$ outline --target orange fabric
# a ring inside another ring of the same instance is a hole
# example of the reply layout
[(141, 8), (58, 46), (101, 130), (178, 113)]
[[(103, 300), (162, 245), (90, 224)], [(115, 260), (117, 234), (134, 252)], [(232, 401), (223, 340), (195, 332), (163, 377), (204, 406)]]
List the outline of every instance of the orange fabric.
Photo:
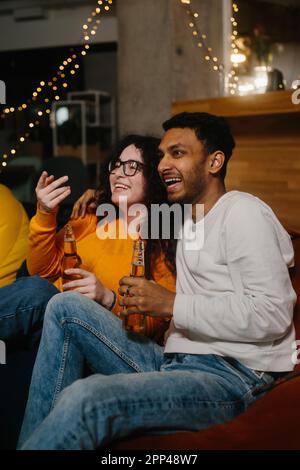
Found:
[[(96, 235), (97, 219), (94, 214), (88, 214), (83, 218), (70, 221), (77, 241), (77, 251), (82, 260), (82, 269), (93, 272), (102, 283), (108, 288), (115, 291), (118, 296), (119, 280), (123, 277), (129, 275), (134, 241), (130, 238), (124, 239), (110, 239), (100, 240)], [(52, 213), (48, 214), (38, 211), (30, 222), (29, 251), (27, 262), (28, 269), (31, 275), (37, 274), (54, 282), (56, 286), (60, 287), (61, 262), (63, 255), (63, 245), (64, 231), (62, 230), (56, 233), (56, 215)], [(154, 276), (154, 280), (175, 293), (175, 279), (161, 257), (157, 265)], [(157, 340), (167, 328), (167, 322), (147, 316), (146, 335)], [(111, 222), (108, 229), (119, 229), (119, 223)], [(116, 315), (122, 310), (117, 301), (113, 311)]]
[(17, 272), (26, 257), (28, 246), (28, 229), (29, 223), (28, 218), (24, 209), (20, 202), (16, 199), (10, 190), (5, 186), (0, 184), (0, 288), (13, 282), (16, 278)]

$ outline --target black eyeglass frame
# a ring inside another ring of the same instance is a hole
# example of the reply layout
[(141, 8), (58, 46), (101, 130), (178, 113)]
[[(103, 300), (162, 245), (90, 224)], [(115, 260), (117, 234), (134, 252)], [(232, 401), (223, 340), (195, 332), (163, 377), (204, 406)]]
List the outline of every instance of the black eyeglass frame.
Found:
[[(145, 164), (136, 160), (134, 160), (130, 159), (125, 161), (122, 161), (119, 159), (115, 160), (113, 160), (109, 162), (108, 169), (109, 173), (113, 175), (114, 171), (122, 166), (124, 176), (129, 176), (127, 177), (135, 176), (137, 172), (142, 171), (145, 166)], [(136, 163), (136, 168), (133, 168), (133, 173), (128, 174), (128, 164), (133, 164), (131, 163)], [(115, 165), (118, 164), (118, 166)]]

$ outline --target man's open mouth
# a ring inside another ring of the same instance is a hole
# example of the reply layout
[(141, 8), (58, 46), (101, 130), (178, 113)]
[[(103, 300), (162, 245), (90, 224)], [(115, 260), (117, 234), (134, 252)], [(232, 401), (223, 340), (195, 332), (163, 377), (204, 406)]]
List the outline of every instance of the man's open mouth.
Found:
[(163, 182), (164, 180), (164, 184), (167, 186), (167, 190), (170, 191), (176, 190), (182, 181), (182, 178), (178, 177), (164, 177)]

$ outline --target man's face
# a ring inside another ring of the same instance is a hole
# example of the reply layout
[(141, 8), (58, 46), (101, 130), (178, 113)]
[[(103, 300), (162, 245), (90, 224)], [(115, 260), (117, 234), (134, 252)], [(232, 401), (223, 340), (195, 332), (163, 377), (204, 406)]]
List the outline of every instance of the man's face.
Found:
[(203, 144), (196, 137), (194, 130), (187, 128), (175, 128), (167, 131), (161, 141), (159, 148), (162, 158), (158, 166), (159, 174), (167, 189), (169, 201), (173, 203), (177, 202), (195, 204), (199, 201), (207, 186), (208, 182), (208, 166), (207, 159)]

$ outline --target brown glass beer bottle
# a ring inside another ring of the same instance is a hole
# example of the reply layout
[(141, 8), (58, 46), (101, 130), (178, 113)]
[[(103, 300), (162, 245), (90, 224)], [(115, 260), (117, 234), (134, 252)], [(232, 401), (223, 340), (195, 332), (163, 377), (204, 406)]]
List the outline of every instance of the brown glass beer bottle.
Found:
[(64, 231), (64, 254), (62, 259), (61, 268), (62, 285), (68, 282), (75, 280), (80, 279), (81, 276), (75, 274), (69, 275), (64, 272), (68, 269), (79, 268), (82, 262), (81, 259), (77, 253), (76, 239), (75, 238), (71, 224), (66, 224)]
[[(134, 241), (133, 254), (132, 259), (130, 276), (137, 277), (145, 278), (145, 245), (143, 240), (139, 239)], [(123, 316), (123, 322), (124, 328), (128, 331), (139, 333), (144, 333), (146, 326), (146, 316), (143, 314), (129, 314), (129, 315), (125, 313)]]

